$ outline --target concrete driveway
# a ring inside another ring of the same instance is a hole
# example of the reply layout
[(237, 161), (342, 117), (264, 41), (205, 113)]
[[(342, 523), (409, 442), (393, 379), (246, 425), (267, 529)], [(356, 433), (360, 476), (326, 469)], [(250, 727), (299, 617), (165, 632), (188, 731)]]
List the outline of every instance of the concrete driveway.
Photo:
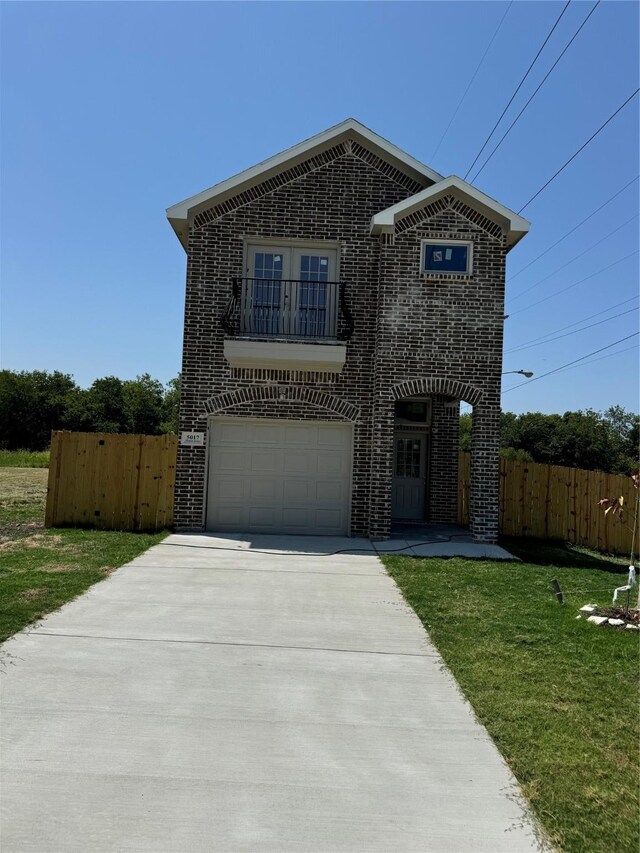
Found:
[[(477, 851), (518, 853), (538, 848), (513, 779), (484, 729), (477, 723), (413, 612), (406, 606), (368, 541), (258, 536), (252, 538), (173, 535), (2, 648), (2, 850), (47, 853), (73, 851), (310, 851), (399, 851)], [(356, 548), (364, 551), (327, 557), (313, 553)]]

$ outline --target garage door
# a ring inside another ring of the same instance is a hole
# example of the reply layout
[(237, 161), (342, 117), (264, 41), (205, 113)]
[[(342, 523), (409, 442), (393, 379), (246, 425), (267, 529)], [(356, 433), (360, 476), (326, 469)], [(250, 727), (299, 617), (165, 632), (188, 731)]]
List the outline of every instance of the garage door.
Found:
[(347, 535), (349, 522), (352, 436), (350, 424), (330, 422), (215, 418), (210, 421), (209, 438), (209, 465), (207, 507), (207, 530), (218, 531), (337, 535)]

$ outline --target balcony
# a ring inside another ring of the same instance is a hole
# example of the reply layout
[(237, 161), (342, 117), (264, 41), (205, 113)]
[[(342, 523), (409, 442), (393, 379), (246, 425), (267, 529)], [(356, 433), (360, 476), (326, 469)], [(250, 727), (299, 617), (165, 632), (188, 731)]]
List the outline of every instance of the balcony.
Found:
[(225, 356), (232, 367), (243, 367), (330, 372), (340, 372), (344, 365), (346, 353), (345, 342), (351, 337), (354, 326), (351, 314), (346, 304), (344, 283), (338, 282), (256, 278), (234, 278), (232, 284), (232, 294), (222, 318), (222, 324), (227, 336), (224, 348)]

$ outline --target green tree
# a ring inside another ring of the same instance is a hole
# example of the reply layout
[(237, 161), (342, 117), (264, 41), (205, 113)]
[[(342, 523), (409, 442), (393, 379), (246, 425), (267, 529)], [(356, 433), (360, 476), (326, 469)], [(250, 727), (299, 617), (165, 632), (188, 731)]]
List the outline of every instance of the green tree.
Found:
[(125, 381), (122, 386), (124, 413), (123, 431), (130, 433), (157, 434), (161, 431), (161, 424), (163, 413), (163, 406), (164, 390), (161, 383), (146, 373), (139, 376), (134, 380)]
[(160, 432), (165, 433), (179, 434), (179, 414), (181, 387), (181, 373), (178, 376), (168, 382), (165, 389), (162, 410), (162, 421), (160, 425)]
[(0, 374), (0, 446), (7, 449), (15, 449), (42, 450), (49, 446), (51, 430), (61, 428), (64, 424), (68, 396), (77, 388), (72, 376), (56, 371), (17, 371), (2, 370)]
[(121, 432), (126, 432), (127, 422), (124, 389), (124, 383), (118, 377), (108, 376), (94, 381), (88, 390), (86, 399), (87, 411), (87, 419), (91, 431), (116, 433)]

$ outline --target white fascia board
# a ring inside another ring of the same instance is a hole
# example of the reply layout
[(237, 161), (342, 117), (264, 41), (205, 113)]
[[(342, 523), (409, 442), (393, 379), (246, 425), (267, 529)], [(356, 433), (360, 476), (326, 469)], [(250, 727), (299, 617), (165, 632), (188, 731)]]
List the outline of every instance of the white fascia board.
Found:
[(453, 190), (457, 190), (469, 200), (471, 206), (480, 211), (497, 217), (507, 225), (509, 233), (508, 244), (511, 248), (530, 230), (530, 222), (460, 178), (452, 175), (416, 194), (374, 215), (371, 221), (371, 234), (393, 231), (396, 221), (410, 214), (421, 207)]
[(245, 189), (252, 184), (265, 177), (265, 173), (273, 173), (291, 161), (301, 161), (314, 150), (350, 136), (360, 137), (376, 150), (396, 161), (421, 177), (433, 182), (442, 181), (442, 176), (354, 119), (350, 118), (261, 162), (242, 172), (168, 208), (166, 212), (168, 218), (177, 233), (181, 221), (187, 222), (190, 213), (200, 206), (229, 195), (240, 188)]

